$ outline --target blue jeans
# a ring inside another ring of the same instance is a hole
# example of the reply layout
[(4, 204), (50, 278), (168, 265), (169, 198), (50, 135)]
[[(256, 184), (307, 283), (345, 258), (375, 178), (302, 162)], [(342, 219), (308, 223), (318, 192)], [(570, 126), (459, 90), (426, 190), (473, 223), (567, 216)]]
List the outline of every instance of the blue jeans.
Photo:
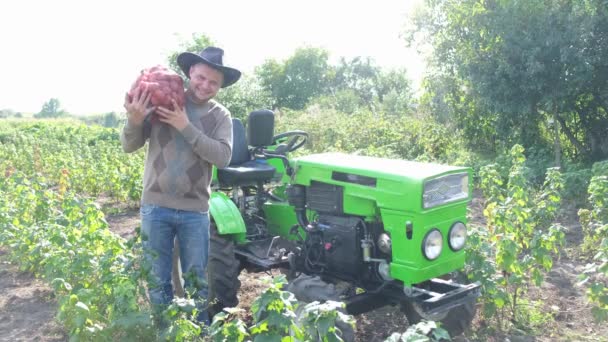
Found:
[(203, 302), (199, 307), (198, 321), (208, 324), (209, 320), (206, 308), (206, 302), (208, 294), (208, 286), (206, 278), (206, 269), (208, 260), (209, 240), (209, 229), (210, 223), (208, 213), (179, 210), (151, 205), (143, 205), (140, 210), (142, 225), (142, 236), (144, 256), (151, 266), (148, 288), (149, 296), (152, 303), (156, 308), (164, 308), (173, 301), (173, 290), (171, 281), (172, 269), (172, 256), (175, 236), (179, 242), (181, 266), (185, 283), (185, 289), (196, 288), (195, 299)]

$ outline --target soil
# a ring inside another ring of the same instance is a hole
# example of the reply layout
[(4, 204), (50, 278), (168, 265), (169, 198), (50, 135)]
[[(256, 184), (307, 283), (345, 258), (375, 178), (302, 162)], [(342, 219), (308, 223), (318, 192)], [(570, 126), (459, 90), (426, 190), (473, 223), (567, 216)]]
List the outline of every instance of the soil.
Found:
[(63, 331), (61, 326), (55, 319), (57, 311), (57, 305), (54, 299), (52, 290), (44, 283), (28, 272), (22, 272), (17, 267), (6, 260), (6, 251), (0, 248), (0, 341), (41, 341), (50, 342), (67, 341), (67, 337)]
[[(565, 211), (561, 220), (566, 229), (567, 241), (560, 258), (554, 262), (554, 267), (548, 274), (541, 288), (531, 287), (529, 296), (537, 309), (532, 311), (538, 312), (536, 319), (543, 321), (542, 330), (505, 336), (482, 334), (488, 327), (478, 314), (469, 333), (456, 339), (460, 341), (478, 340), (487, 341), (608, 341), (608, 324), (595, 323), (591, 314), (591, 308), (585, 297), (585, 289), (577, 286), (577, 276), (582, 273), (584, 266), (589, 260), (588, 256), (581, 255), (578, 247), (581, 243), (583, 237), (580, 225), (576, 221), (576, 210), (572, 208)], [(8, 262), (4, 251), (0, 249), (0, 341), (67, 341), (67, 336), (55, 319), (57, 304), (53, 297), (51, 289), (29, 273), (20, 271), (16, 266)], [(386, 307), (357, 317), (356, 334), (357, 341), (366, 342), (383, 341), (394, 332), (404, 332), (407, 328), (407, 320), (397, 307)], [(103, 205), (111, 231), (127, 239), (134, 235), (139, 224), (139, 216), (138, 209), (131, 206), (113, 206)], [(243, 271), (239, 277), (242, 283), (239, 299), (239, 307), (248, 312), (253, 301), (267, 286), (267, 281), (279, 272), (269, 273), (250, 273)], [(470, 205), (470, 224), (483, 224), (482, 200), (477, 195)], [(252, 318), (245, 315), (243, 319), (250, 322)]]

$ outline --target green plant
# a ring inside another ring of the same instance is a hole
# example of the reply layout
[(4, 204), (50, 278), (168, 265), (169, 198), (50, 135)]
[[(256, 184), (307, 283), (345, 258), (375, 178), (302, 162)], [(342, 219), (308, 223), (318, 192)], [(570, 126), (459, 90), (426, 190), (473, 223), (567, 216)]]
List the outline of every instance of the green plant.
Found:
[(510, 170), (506, 184), (496, 165), (489, 165), (481, 169), (481, 188), (487, 200), (484, 215), (487, 220), (487, 227), (473, 227), (470, 235), (466, 268), (472, 280), (481, 281), (483, 294), (481, 300), (484, 306), (484, 316), (489, 319), (496, 319), (498, 331), (506, 330), (510, 321), (521, 328), (529, 328), (529, 323), (520, 312), (522, 299), (531, 283), (539, 287), (544, 277), (543, 273), (551, 269), (553, 262), (553, 256), (559, 252), (558, 247), (564, 243), (564, 233), (562, 227), (552, 223), (560, 205), (560, 194), (563, 184), (561, 174), (555, 169), (548, 169), (543, 186), (537, 192), (526, 178), (524, 150), (517, 144), (510, 151)]
[(440, 327), (436, 322), (430, 321), (422, 321), (415, 325), (411, 326), (403, 333), (394, 333), (384, 342), (430, 342), (446, 340), (451, 340), (448, 332)]
[(300, 328), (295, 323), (295, 314), (294, 312), (297, 301), (295, 297), (292, 293), (281, 290), (286, 280), (283, 277), (274, 278), (268, 289), (255, 299), (252, 305), (252, 311), (255, 323), (250, 329), (251, 333), (255, 341), (260, 340), (280, 340), (284, 337), (293, 335), (291, 341), (295, 338), (301, 339), (303, 335)]
[(344, 332), (338, 327), (337, 322), (343, 322), (350, 325), (354, 328), (354, 318), (339, 311), (345, 307), (344, 302), (328, 301), (322, 304), (316, 301), (311, 303), (306, 304), (301, 315), (300, 322), (307, 336), (313, 340), (324, 341), (342, 341)]
[(588, 189), (590, 209), (583, 209), (579, 210), (579, 216), (585, 237), (584, 245), (586, 250), (594, 250), (593, 262), (588, 264), (580, 278), (582, 284), (587, 284), (587, 294), (588, 298), (594, 305), (592, 311), (594, 318), (598, 321), (608, 320), (608, 161), (594, 164), (592, 169), (593, 175)]
[[(338, 322), (343, 322), (350, 325), (354, 325), (354, 320), (351, 316), (343, 314), (340, 310), (345, 304), (333, 301), (328, 301), (324, 303), (315, 302), (299, 305), (293, 293), (281, 290), (286, 282), (284, 276), (274, 278), (267, 289), (254, 300), (251, 309), (253, 316), (253, 325), (247, 327), (243, 321), (238, 318), (239, 309), (225, 308), (223, 312), (216, 314), (210, 327), (210, 336), (213, 341), (244, 341), (251, 337), (253, 341), (343, 341), (343, 337)], [(298, 309), (298, 305), (304, 306)]]

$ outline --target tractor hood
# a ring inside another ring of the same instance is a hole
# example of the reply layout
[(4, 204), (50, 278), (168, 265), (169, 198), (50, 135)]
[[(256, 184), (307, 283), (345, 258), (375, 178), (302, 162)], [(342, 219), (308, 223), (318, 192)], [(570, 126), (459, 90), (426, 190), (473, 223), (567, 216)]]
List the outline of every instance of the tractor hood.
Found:
[(461, 171), (466, 173), (467, 167), (457, 167), (431, 163), (426, 163), (402, 160), (371, 157), (352, 155), (340, 153), (324, 153), (305, 156), (296, 160), (298, 167), (307, 168), (309, 167), (350, 173), (364, 176), (394, 180), (421, 181), (443, 174)]
[[(470, 196), (470, 169), (465, 167), (459, 167), (436, 164), (382, 158), (359, 156), (337, 153), (325, 153), (305, 156), (295, 159), (293, 165), (296, 171), (295, 183), (308, 186), (313, 182), (317, 182), (339, 186), (343, 189), (345, 197), (353, 197), (374, 201), (376, 206), (383, 208), (399, 210), (424, 210), (445, 203), (464, 200), (468, 200)], [(454, 196), (454, 200), (444, 200), (450, 196)]]

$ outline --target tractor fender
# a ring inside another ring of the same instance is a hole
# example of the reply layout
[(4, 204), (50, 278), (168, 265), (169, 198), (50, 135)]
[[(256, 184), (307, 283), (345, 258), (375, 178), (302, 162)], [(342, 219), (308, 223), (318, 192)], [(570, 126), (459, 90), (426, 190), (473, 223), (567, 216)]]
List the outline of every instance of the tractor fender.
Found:
[(237, 242), (243, 242), (246, 238), (246, 227), (240, 212), (237, 207), (231, 199), (223, 193), (219, 192), (213, 192), (210, 197), (209, 208), (210, 215), (217, 228), (218, 234), (221, 235), (234, 234), (234, 237)]

